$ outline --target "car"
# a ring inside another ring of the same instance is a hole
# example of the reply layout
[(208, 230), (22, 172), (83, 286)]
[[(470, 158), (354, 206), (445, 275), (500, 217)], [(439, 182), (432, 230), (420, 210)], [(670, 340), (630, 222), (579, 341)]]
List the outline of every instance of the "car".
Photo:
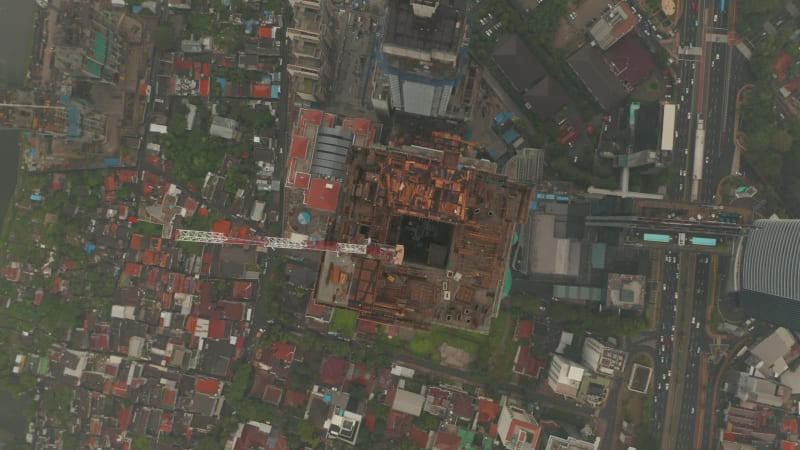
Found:
[(675, 313), (676, 311), (677, 313), (677, 305), (674, 305), (673, 309)]
[(685, 148), (684, 153), (686, 155), (688, 155), (688, 148)]
[(674, 332), (675, 330), (675, 325), (672, 325), (671, 327), (671, 331)]
[(658, 383), (658, 390), (661, 390), (662, 388), (662, 387), (661, 383)]
[(691, 81), (691, 85), (695, 84), (694, 83), (694, 79), (692, 77)]
[(701, 348), (699, 345), (697, 348), (697, 351), (696, 351), (698, 355), (701, 353)]
[(697, 11), (697, 3), (693, 1), (692, 3), (691, 1), (691, 9)]
[(718, 52), (715, 56), (715, 59), (718, 60), (720, 59), (720, 55)]
[(682, 102), (684, 102), (685, 98), (683, 95), (681, 95), (680, 100)]
[(688, 96), (690, 88), (687, 86), (685, 89), (685, 94), (687, 94)]
[(692, 116), (691, 112), (688, 112), (687, 115), (687, 120), (691, 120)]
[(669, 383), (666, 383), (665, 386), (665, 390), (667, 390), (668, 392), (669, 388)]
[(693, 326), (696, 322), (696, 319), (693, 315), (691, 322)]
[(696, 324), (696, 329), (699, 329), (700, 327), (700, 323), (698, 320)]
[(671, 378), (671, 370), (669, 370), (667, 376), (669, 378)]
[(675, 137), (676, 139), (680, 136), (679, 135), (678, 131), (675, 131)]
[(678, 294), (676, 291), (674, 294), (674, 300), (676, 300), (677, 302), (678, 298)]
[(662, 375), (662, 380), (666, 380), (666, 373), (665, 373), (663, 374)]
[(665, 284), (664, 282), (662, 289), (663, 292), (665, 292), (667, 288), (666, 282)]
[(682, 183), (680, 184), (679, 185), (679, 190), (682, 191), (683, 191), (684, 187), (683, 183)]
[(716, 23), (717, 23), (719, 18), (717, 14), (716, 13), (713, 17), (713, 22)]

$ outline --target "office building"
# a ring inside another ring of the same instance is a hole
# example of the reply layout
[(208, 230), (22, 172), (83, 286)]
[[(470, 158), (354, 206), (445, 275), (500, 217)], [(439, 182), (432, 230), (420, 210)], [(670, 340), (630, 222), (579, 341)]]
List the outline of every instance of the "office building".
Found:
[(427, 117), (446, 117), (448, 104), (458, 77), (459, 68), (464, 61), (461, 51), (465, 44), (466, 16), (466, 0), (390, 0), (383, 39), (377, 57), (372, 102), (377, 110), (389, 109)]

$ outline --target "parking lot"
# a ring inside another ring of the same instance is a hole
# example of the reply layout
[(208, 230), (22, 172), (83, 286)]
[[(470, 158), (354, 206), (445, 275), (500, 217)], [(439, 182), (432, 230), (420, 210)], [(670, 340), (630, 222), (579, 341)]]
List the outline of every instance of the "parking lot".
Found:
[(576, 48), (583, 42), (585, 30), (592, 25), (608, 6), (609, 2), (606, 0), (584, 0), (576, 9), (571, 3), (568, 7), (570, 12), (575, 11), (574, 19), (570, 19), (569, 14), (562, 18), (554, 43), (555, 47), (561, 49), (571, 49)]

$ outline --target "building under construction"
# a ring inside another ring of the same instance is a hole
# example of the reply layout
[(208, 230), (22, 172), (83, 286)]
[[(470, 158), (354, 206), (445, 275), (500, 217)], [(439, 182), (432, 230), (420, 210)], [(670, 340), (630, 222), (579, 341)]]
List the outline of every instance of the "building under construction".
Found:
[(46, 136), (62, 138), (85, 142), (93, 142), (104, 141), (106, 134), (106, 115), (98, 112), (81, 100), (72, 98), (69, 94), (70, 90), (69, 86), (62, 86), (57, 92), (43, 90), (21, 91), (8, 91), (0, 92), (0, 128), (11, 128), (31, 131)]
[(368, 148), (354, 147), (349, 154), (347, 176), (343, 182), (334, 239), (343, 242), (372, 242), (402, 248), (403, 262), (389, 263), (362, 255), (325, 253), (314, 295), (315, 302), (358, 311), (362, 319), (427, 329), (433, 323), (487, 333), (491, 318), (497, 313), (506, 282), (507, 265), (516, 223), (526, 220), (531, 199), (531, 189), (492, 172), (478, 169), (456, 151), (411, 146), (400, 149), (379, 147)]

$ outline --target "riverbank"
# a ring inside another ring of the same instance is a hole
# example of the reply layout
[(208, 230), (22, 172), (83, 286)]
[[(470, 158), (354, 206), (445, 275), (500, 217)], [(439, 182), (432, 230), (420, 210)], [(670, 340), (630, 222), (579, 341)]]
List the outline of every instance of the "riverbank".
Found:
[[(29, 71), (36, 58), (33, 53), (37, 29), (37, 7), (32, 0), (4, 0), (1, 8), (0, 21), (0, 74), (2, 85), (11, 88), (20, 88), (27, 85)], [(19, 177), (23, 170), (20, 159), (21, 132), (14, 130), (0, 130), (0, 209), (2, 228), (0, 234), (4, 245), (11, 222), (14, 218), (14, 203)], [(28, 419), (26, 415), (32, 409), (32, 398), (28, 395), (20, 395), (13, 391), (13, 387), (2, 384), (0, 386), (0, 433), (0, 449), (27, 448), (25, 437), (28, 427)], [(6, 345), (6, 351), (13, 362), (14, 351)], [(3, 375), (13, 376), (7, 367), (8, 373)]]

